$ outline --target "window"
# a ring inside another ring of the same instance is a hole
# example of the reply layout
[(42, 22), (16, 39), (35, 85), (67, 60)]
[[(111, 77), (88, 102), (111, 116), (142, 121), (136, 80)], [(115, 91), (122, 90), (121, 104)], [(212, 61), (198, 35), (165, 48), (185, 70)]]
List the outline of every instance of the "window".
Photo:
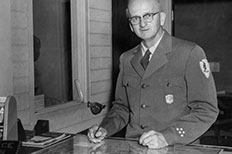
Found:
[(72, 72), (72, 56), (71, 23), (71, 19), (70, 0), (33, 0), (33, 13), (34, 45), (34, 77), (35, 96), (43, 96), (45, 108), (54, 105), (61, 104), (73, 100), (73, 90), (72, 85), (73, 81)]

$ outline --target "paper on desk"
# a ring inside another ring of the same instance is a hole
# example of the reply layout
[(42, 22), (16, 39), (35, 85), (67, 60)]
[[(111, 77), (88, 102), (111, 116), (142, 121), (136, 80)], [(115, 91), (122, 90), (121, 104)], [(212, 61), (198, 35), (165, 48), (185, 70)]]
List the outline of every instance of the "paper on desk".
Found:
[(47, 146), (51, 144), (55, 143), (59, 141), (67, 138), (71, 136), (69, 135), (68, 135), (64, 133), (65, 134), (60, 134), (60, 135), (56, 137), (42, 136), (35, 136), (33, 137), (29, 140), (25, 142), (23, 142), (24, 147), (25, 146), (38, 147), (42, 147)]

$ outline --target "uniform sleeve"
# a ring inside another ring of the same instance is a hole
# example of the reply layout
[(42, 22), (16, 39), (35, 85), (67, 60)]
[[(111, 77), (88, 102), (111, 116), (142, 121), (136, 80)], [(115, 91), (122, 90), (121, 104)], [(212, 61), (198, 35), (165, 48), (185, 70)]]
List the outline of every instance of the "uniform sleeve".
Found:
[(100, 125), (102, 127), (106, 129), (107, 131), (107, 135), (110, 136), (121, 130), (121, 129), (125, 127), (129, 120), (129, 107), (126, 95), (125, 87), (123, 85), (123, 55), (121, 55), (120, 60), (120, 70), (117, 81), (116, 88), (115, 96), (115, 100), (116, 101), (112, 102), (112, 107), (106, 115)]
[(210, 126), (214, 123), (217, 117), (218, 113), (216, 90), (214, 80), (209, 68), (209, 65), (206, 59), (205, 53), (204, 53), (203, 49), (196, 45), (192, 50), (187, 61), (185, 71), (185, 80), (187, 88), (187, 94), (186, 94), (188, 106), (190, 110), (189, 114), (185, 115), (169, 125), (169, 127), (161, 131), (167, 141), (169, 145), (176, 144), (186, 144), (190, 143), (195, 140), (208, 130)]

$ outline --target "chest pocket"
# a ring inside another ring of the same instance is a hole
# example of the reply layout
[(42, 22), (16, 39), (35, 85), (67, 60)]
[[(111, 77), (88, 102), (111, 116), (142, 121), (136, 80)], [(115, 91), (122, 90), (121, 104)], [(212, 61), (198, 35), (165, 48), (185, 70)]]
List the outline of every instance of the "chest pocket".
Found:
[(179, 77), (180, 78), (174, 78), (165, 80), (164, 85), (165, 83), (164, 87), (165, 85), (165, 93), (168, 94), (175, 94), (184, 93), (186, 88), (186, 85), (184, 79)]
[(132, 76), (124, 76), (123, 79), (123, 86), (126, 88), (137, 88), (138, 87), (140, 83), (139, 79), (136, 78)]

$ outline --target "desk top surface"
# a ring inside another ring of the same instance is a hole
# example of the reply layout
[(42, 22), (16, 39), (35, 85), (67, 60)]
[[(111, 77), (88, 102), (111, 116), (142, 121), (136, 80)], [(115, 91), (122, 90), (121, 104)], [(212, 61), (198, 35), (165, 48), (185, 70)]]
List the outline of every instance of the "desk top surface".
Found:
[[(228, 148), (230, 150), (228, 152), (224, 150), (223, 151), (223, 147), (212, 146), (196, 145), (185, 146), (181, 145), (172, 146), (160, 149), (148, 149), (148, 148), (138, 144), (138, 141), (126, 140), (128, 139), (120, 138), (112, 138), (104, 139), (101, 143), (95, 144), (90, 142), (87, 137), (86, 135), (82, 135), (78, 134), (80, 135), (75, 135), (73, 138), (67, 139), (67, 141), (64, 140), (62, 144), (62, 142), (51, 146), (46, 148), (34, 150), (33, 154), (88, 154), (232, 154), (232, 147)], [(27, 152), (27, 154), (31, 153), (32, 152)]]
[(160, 149), (157, 150), (153, 149), (149, 149), (146, 147), (139, 145), (137, 141), (132, 141), (124, 139), (116, 138), (112, 138), (106, 139), (102, 142), (98, 144), (90, 143), (86, 136), (82, 135), (76, 135), (74, 139), (74, 145), (73, 154), (178, 154), (225, 154), (222, 149), (218, 148), (211, 148), (199, 146), (173, 146)]

